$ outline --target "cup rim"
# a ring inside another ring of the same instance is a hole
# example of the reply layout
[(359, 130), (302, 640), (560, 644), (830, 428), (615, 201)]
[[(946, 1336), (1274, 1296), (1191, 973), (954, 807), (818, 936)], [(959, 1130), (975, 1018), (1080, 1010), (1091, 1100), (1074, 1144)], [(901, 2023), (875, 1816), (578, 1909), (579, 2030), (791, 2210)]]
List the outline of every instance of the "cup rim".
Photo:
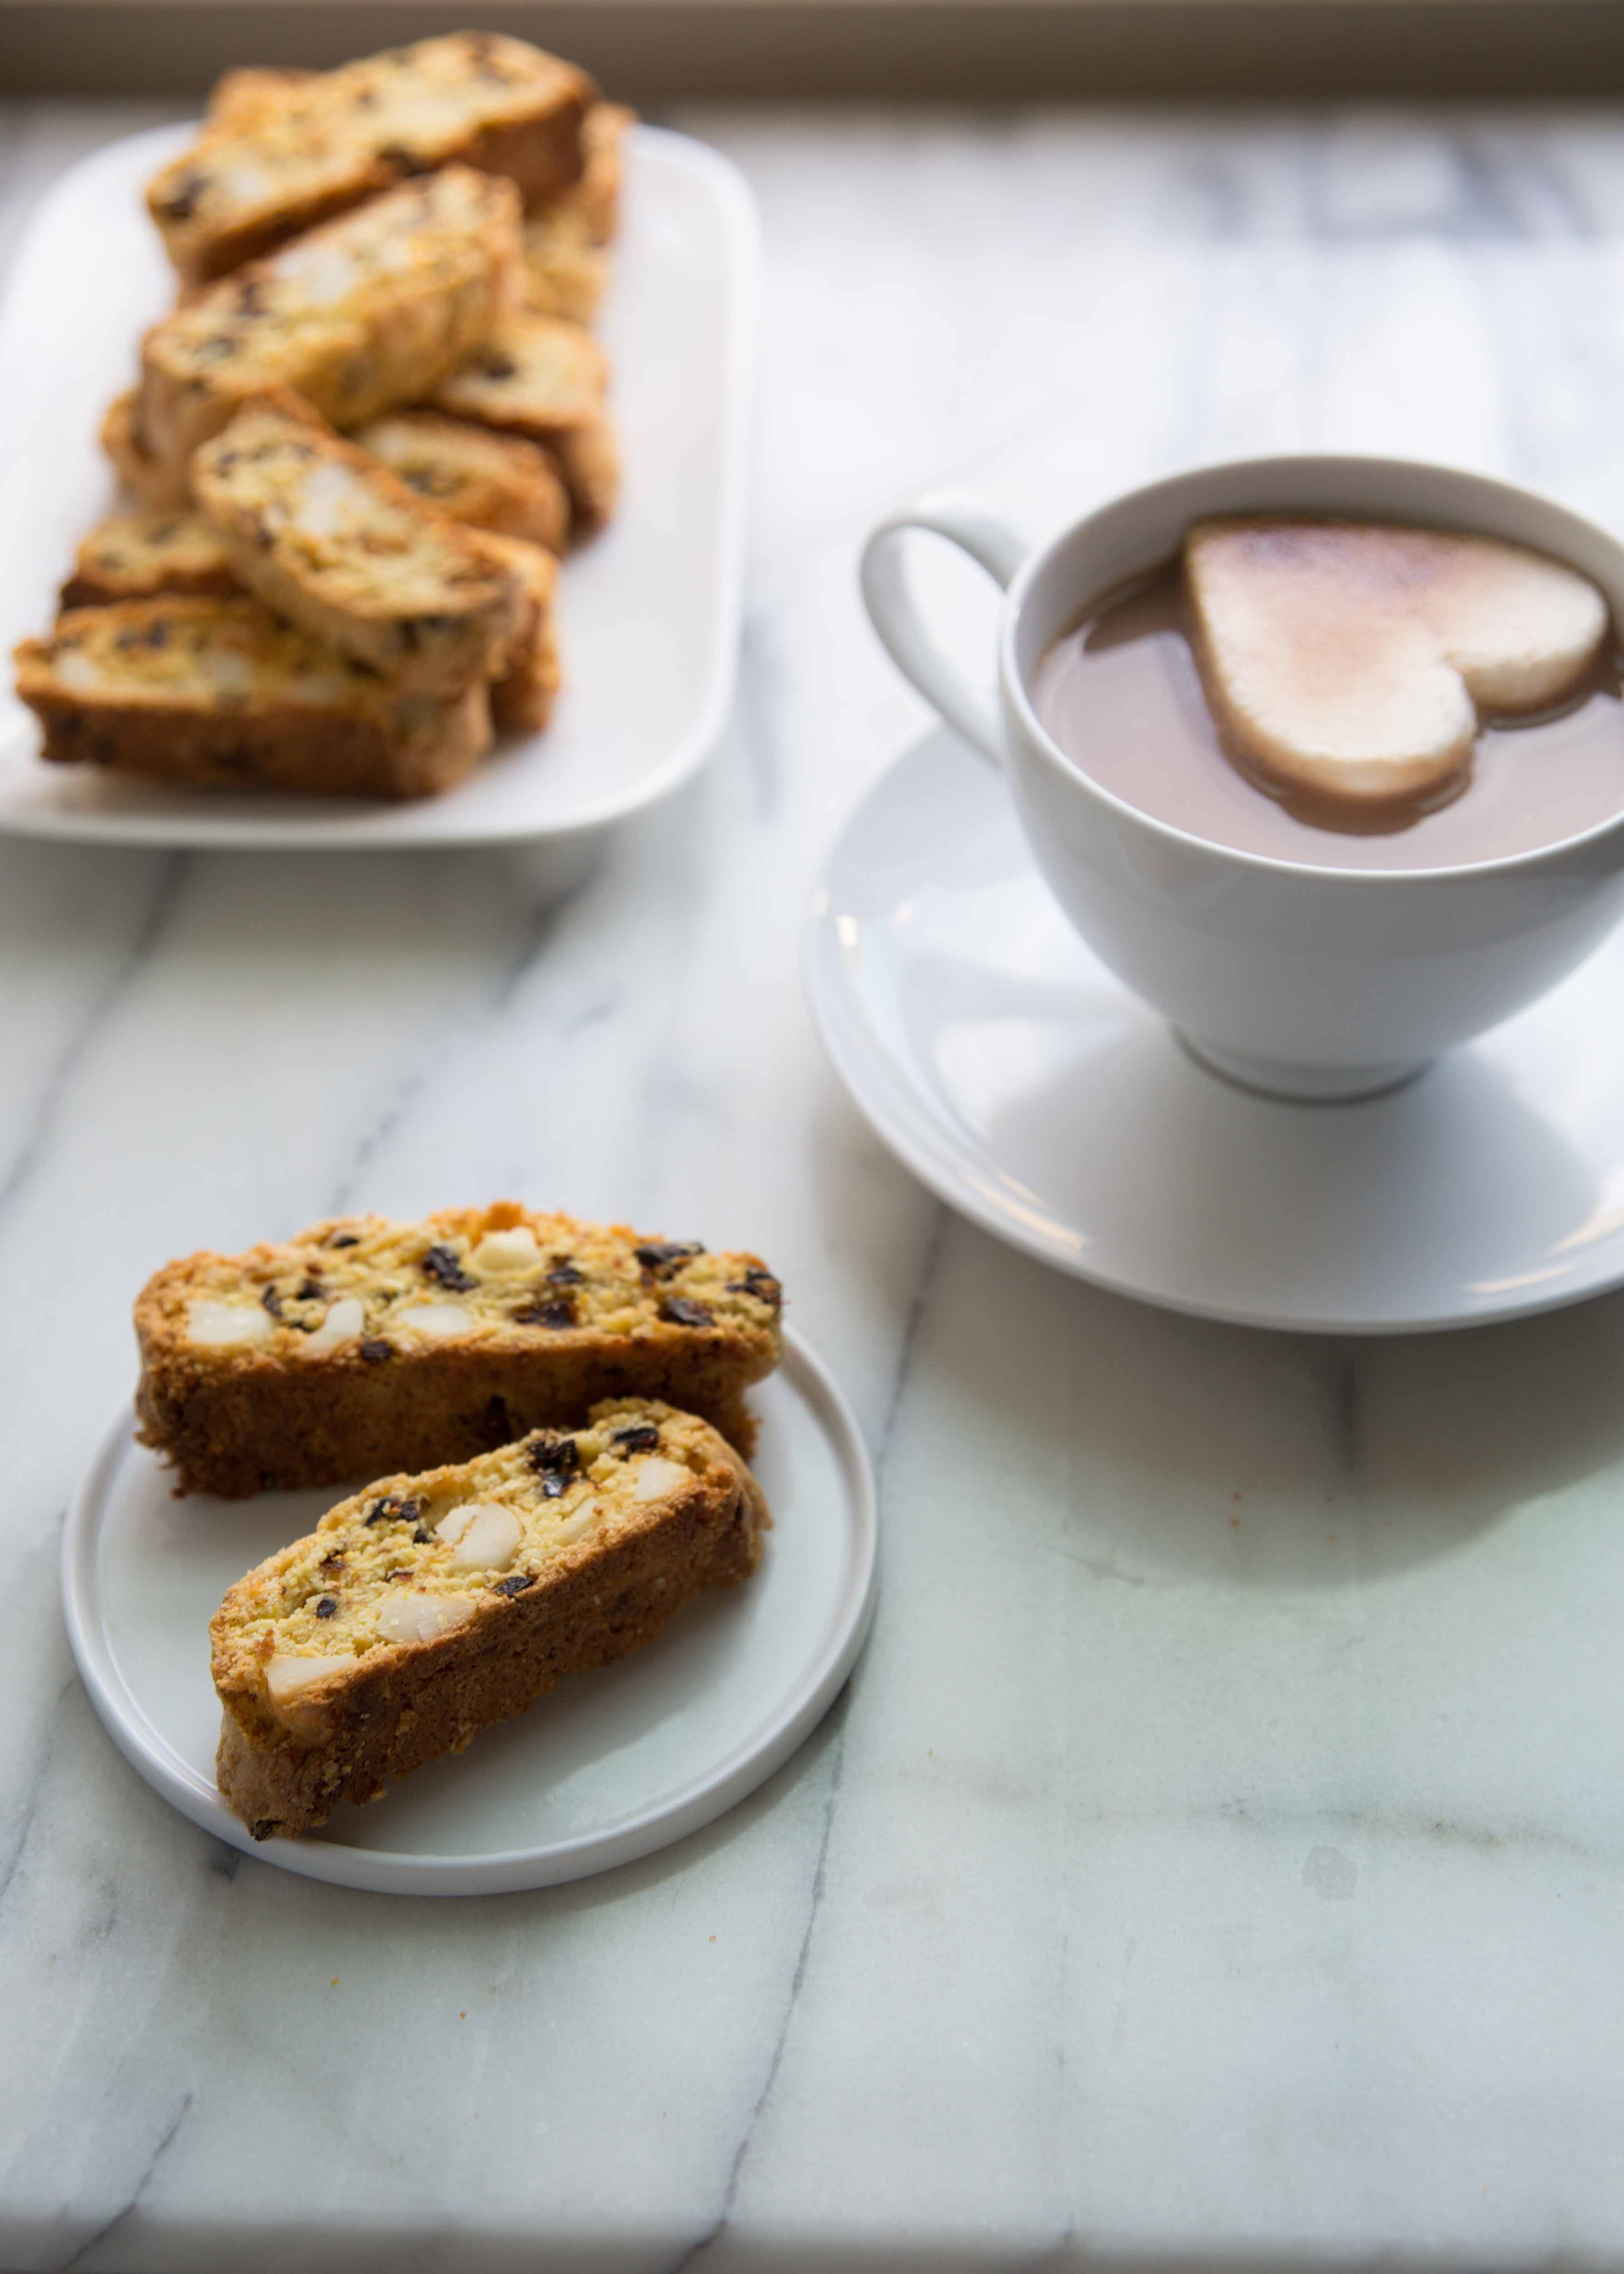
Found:
[[(1611, 817), (1551, 843), (1492, 858), (1410, 869), (1360, 869), (1258, 853), (1197, 834), (1132, 805), (1067, 758), (1037, 716), (1016, 659), (1015, 641), (1029, 592), (1059, 549), (1100, 516), (1130, 501), (1179, 487), (1200, 476), (1292, 469), (1381, 469), (1401, 473), (1419, 469), (1452, 477), (1506, 498), (1530, 501), (1613, 550), (1619, 557), (1620, 583), (1624, 584), (1624, 541), (1541, 490), (1440, 460), (1354, 452), (1329, 453), (1290, 452), (1199, 462), (1109, 497), (1071, 521), (1025, 558), (1010, 586), (999, 639), (1000, 690), (1026, 737), (1052, 771), (1125, 820), (1171, 845), (1271, 875), (1323, 878), (1355, 886), (1399, 888), (1424, 882), (1494, 877), (1542, 866), (1624, 829), (1624, 805)], [(1613, 623), (1614, 634), (1624, 650), (1624, 626)], [(1473, 534), (1495, 535), (1496, 531), (1467, 524)]]

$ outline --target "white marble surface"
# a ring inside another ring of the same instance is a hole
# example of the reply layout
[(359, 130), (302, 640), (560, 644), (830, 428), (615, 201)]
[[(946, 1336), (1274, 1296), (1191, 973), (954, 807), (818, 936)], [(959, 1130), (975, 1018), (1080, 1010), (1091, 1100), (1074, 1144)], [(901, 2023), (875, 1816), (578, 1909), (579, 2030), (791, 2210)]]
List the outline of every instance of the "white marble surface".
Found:
[[(1514, 1328), (1420, 1342), (1338, 1347), (1168, 1319), (1050, 1275), (942, 1213), (866, 1134), (821, 1062), (797, 994), (796, 925), (822, 843), (917, 712), (858, 621), (852, 564), (864, 523), (920, 485), (972, 481), (1038, 529), (1120, 486), (1196, 456), (1298, 443), (1395, 447), (1511, 471), (1624, 523), (1624, 121), (1607, 116), (933, 118), (715, 112), (680, 119), (739, 159), (763, 201), (769, 274), (748, 632), (736, 721), (705, 779), (611, 845), (596, 876), (556, 906), (520, 857), (169, 858), (0, 844), (0, 1278), (9, 1451), (0, 1675), (0, 2260), (10, 2270), (602, 2270), (1334, 2265), (1624, 2264), (1624, 1298)], [(500, 1191), (763, 1248), (858, 1406), (882, 1467), (884, 1592), (871, 1646), (842, 1705), (797, 1759), (730, 1818), (659, 1858), (576, 1887), (455, 1905), (355, 1897), (228, 1855), (169, 1812), (113, 1752), (73, 1676), (56, 1609), (56, 1538), (79, 1465), (131, 1374), (128, 1300), (156, 1261), (364, 1203), (398, 1212)], [(0, 255), (53, 170), (151, 108), (0, 112)]]

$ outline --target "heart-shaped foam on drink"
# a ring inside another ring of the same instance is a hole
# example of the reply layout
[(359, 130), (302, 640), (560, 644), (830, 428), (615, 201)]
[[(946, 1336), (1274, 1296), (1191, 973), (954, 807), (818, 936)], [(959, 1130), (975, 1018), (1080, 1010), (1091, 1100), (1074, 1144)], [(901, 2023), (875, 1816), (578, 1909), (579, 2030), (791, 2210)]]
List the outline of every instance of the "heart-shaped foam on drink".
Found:
[(1474, 535), (1367, 523), (1259, 517), (1197, 523), (1185, 538), (1184, 559), (1195, 640), (1207, 695), (1229, 747), (1242, 759), (1284, 787), (1363, 805), (1425, 796), (1466, 770), (1482, 719), (1547, 709), (1579, 689), (1607, 637), (1609, 619), (1603, 596), (1588, 580), (1545, 556), (1511, 544)]

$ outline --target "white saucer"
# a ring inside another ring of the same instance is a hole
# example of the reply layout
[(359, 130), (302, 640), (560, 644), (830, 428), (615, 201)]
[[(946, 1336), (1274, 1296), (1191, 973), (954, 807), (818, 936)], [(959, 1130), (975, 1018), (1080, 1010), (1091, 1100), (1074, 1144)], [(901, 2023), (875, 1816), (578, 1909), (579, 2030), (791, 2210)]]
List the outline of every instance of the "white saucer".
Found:
[(1410, 1331), (1501, 1319), (1565, 1304), (1624, 1282), (1624, 931), (1543, 1001), (1394, 1093), (1357, 1103), (1304, 1106), (1250, 1096), (1191, 1062), (1156, 1015), (1127, 990), (1075, 937), (1030, 861), (1006, 792), (991, 769), (944, 729), (906, 750), (853, 812), (828, 857), (813, 904), (804, 967), (813, 1013), (838, 1072), (879, 1137), (949, 1205), (1015, 1246), (1080, 1278), (1177, 1310), (1248, 1325), (1349, 1333)]
[[(757, 257), (754, 205), (741, 177), (722, 155), (678, 133), (640, 125), (628, 139), (623, 222), (613, 279), (597, 324), (613, 364), (613, 403), (624, 474), (621, 501), (610, 527), (566, 563), (557, 607), (566, 687), (545, 735), (507, 736), (462, 784), (439, 798), (395, 803), (199, 792), (40, 760), (38, 727), (0, 674), (0, 832), (144, 846), (365, 850), (561, 840), (625, 818), (672, 791), (703, 762), (720, 734), (732, 699), (741, 585), (744, 476), (754, 357)], [(104, 406), (135, 377), (139, 335), (172, 301), (175, 283), (141, 200), (146, 178), (191, 137), (192, 129), (162, 128), (118, 141), (74, 167), (40, 206), (19, 247), (0, 316), (0, 653), (49, 625), (78, 539), (114, 504), (115, 483), (95, 439)]]
[(345, 1886), (411, 1894), (481, 1894), (540, 1886), (589, 1875), (660, 1849), (713, 1819), (760, 1785), (801, 1743), (832, 1703), (861, 1649), (873, 1604), (876, 1516), (872, 1473), (861, 1437), (839, 1391), (804, 1344), (786, 1332), (783, 1369), (754, 1395), (763, 1424), (755, 1466), (776, 1517), (760, 1570), (748, 1584), (688, 1604), (656, 1643), (616, 1665), (564, 1684), (525, 1714), (481, 1736), (463, 1756), (418, 1769), (374, 1806), (342, 1809), (321, 1835), (256, 1842), (219, 1798), (213, 1774), (221, 1713), (209, 1678), (207, 1625), (228, 1585), (268, 1554), (313, 1526), (333, 1493), (276, 1494), (237, 1503), (172, 1495), (169, 1474), (134, 1441), (127, 1412), (112, 1427), (68, 1517), (61, 1566), (65, 1622), (79, 1668), (104, 1726), (141, 1776), (188, 1818), (230, 1845), (295, 1873)]

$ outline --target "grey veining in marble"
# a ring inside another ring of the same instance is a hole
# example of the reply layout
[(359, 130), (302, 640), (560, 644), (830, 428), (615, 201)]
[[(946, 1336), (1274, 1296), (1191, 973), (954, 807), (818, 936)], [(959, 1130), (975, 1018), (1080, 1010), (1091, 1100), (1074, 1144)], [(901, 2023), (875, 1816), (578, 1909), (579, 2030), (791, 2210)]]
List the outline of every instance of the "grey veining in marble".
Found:
[[(823, 844), (920, 712), (860, 622), (853, 563), (866, 523), (921, 486), (974, 484), (1038, 531), (1115, 489), (1196, 456), (1319, 444), (1425, 452), (1516, 474), (1624, 524), (1624, 120), (1610, 114), (956, 117), (713, 110), (677, 120), (735, 156), (761, 199), (768, 268), (747, 627), (736, 716), (705, 778), (620, 836), (562, 899), (526, 857), (165, 857), (0, 843), (0, 1329), (8, 1418), (0, 1703), (0, 2263), (18, 2270), (382, 2272), (1187, 2264), (1624, 2264), (1624, 1299), (1475, 1335), (1345, 1348), (1162, 1317), (1051, 1275), (943, 1213), (869, 1137), (825, 1069), (798, 998), (796, 927)], [(856, 1405), (881, 1465), (884, 1592), (870, 1648), (843, 1701), (798, 1758), (734, 1814), (665, 1856), (570, 1888), (451, 1905), (345, 1894), (231, 1855), (171, 1814), (114, 1753), (74, 1677), (56, 1608), (56, 1541), (79, 1468), (131, 1376), (129, 1299), (157, 1261), (365, 1204), (399, 1212), (502, 1192), (762, 1248)], [(54, 172), (154, 109), (17, 106), (0, 113), (0, 261)], [(929, 563), (968, 639), (990, 620), (973, 576)]]

